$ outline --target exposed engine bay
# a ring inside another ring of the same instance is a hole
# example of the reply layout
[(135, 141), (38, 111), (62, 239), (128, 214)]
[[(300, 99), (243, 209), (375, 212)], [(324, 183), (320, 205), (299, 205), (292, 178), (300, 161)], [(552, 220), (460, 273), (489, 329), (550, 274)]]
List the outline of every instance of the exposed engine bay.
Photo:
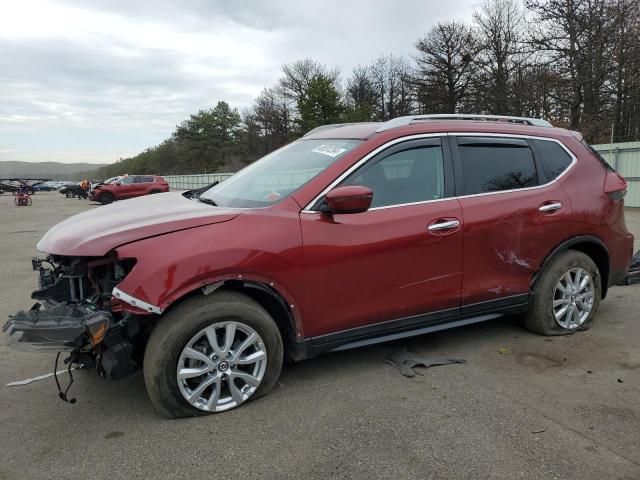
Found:
[(19, 349), (58, 352), (69, 352), (65, 364), (81, 364), (86, 368), (94, 368), (104, 378), (121, 379), (137, 371), (142, 365), (143, 347), (153, 327), (153, 322), (148, 313), (125, 305), (111, 294), (113, 289), (129, 272), (135, 263), (133, 259), (119, 259), (113, 255), (101, 258), (81, 257), (68, 257), (51, 255), (43, 259), (32, 258), (32, 269), (38, 272), (38, 289), (30, 295), (36, 302), (30, 310), (19, 312), (11, 316), (3, 328), (3, 332), (8, 335), (13, 346)]

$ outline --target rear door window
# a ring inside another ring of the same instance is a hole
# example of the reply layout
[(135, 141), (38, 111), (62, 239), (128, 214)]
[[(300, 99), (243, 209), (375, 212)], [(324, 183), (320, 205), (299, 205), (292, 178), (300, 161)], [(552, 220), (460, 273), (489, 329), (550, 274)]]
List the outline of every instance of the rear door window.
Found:
[(136, 177), (135, 178), (135, 183), (151, 183), (154, 181), (153, 177), (149, 176), (138, 176)]
[(511, 190), (533, 187), (539, 184), (537, 172), (532, 150), (525, 139), (481, 137), (456, 137), (460, 167), (462, 172), (462, 195), (470, 195)]

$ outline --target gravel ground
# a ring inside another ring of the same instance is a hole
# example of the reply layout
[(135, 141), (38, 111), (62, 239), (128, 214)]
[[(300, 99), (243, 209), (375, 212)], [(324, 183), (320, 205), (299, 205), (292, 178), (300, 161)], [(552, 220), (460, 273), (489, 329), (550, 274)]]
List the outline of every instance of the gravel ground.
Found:
[[(168, 421), (155, 414), (147, 398), (141, 374), (116, 382), (103, 381), (92, 372), (78, 372), (71, 392), (78, 400), (73, 406), (58, 401), (53, 378), (20, 387), (3, 387), (6, 383), (52, 371), (54, 356), (11, 351), (0, 338), (0, 479), (96, 478), (316, 478), (517, 479), (640, 479), (640, 315), (637, 310), (640, 285), (613, 288), (601, 309), (592, 330), (567, 337), (544, 338), (524, 331), (514, 319), (505, 319), (397, 342), (332, 354), (285, 367), (279, 384), (270, 395), (228, 413), (204, 418)], [(70, 215), (95, 206), (86, 201), (64, 198), (56, 192), (35, 195), (32, 208), (14, 208), (11, 195), (0, 195), (0, 319), (32, 304), (28, 296), (37, 283), (28, 259), (36, 253), (35, 243), (49, 227)], [(405, 378), (383, 360), (394, 351), (404, 347), (427, 356), (464, 357), (468, 363), (432, 368), (413, 378)], [(628, 226), (640, 237), (640, 210), (627, 210)]]

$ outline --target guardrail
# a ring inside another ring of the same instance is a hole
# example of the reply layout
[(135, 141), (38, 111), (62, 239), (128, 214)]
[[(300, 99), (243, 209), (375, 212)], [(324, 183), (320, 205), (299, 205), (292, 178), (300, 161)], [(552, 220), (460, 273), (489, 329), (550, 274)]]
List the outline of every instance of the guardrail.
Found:
[(232, 173), (214, 173), (212, 174), (177, 175), (165, 175), (164, 177), (172, 190), (189, 190), (196, 189), (215, 182), (222, 182), (234, 174)]

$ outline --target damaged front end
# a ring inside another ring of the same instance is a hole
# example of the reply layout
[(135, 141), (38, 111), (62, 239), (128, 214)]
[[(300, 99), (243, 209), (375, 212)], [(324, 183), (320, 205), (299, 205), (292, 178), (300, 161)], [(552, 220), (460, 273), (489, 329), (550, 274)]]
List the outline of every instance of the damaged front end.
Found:
[(95, 368), (102, 376), (113, 379), (119, 379), (134, 373), (141, 365), (143, 348), (153, 323), (142, 321), (149, 313), (130, 308), (112, 295), (113, 290), (124, 278), (136, 262), (131, 259), (119, 259), (114, 255), (102, 258), (80, 257), (70, 257), (51, 255), (44, 259), (35, 258), (31, 261), (33, 269), (38, 272), (39, 289), (30, 296), (37, 301), (30, 310), (19, 312), (9, 317), (2, 330), (9, 338), (9, 345), (20, 350), (63, 352), (69, 352), (67, 363), (75, 363)]

